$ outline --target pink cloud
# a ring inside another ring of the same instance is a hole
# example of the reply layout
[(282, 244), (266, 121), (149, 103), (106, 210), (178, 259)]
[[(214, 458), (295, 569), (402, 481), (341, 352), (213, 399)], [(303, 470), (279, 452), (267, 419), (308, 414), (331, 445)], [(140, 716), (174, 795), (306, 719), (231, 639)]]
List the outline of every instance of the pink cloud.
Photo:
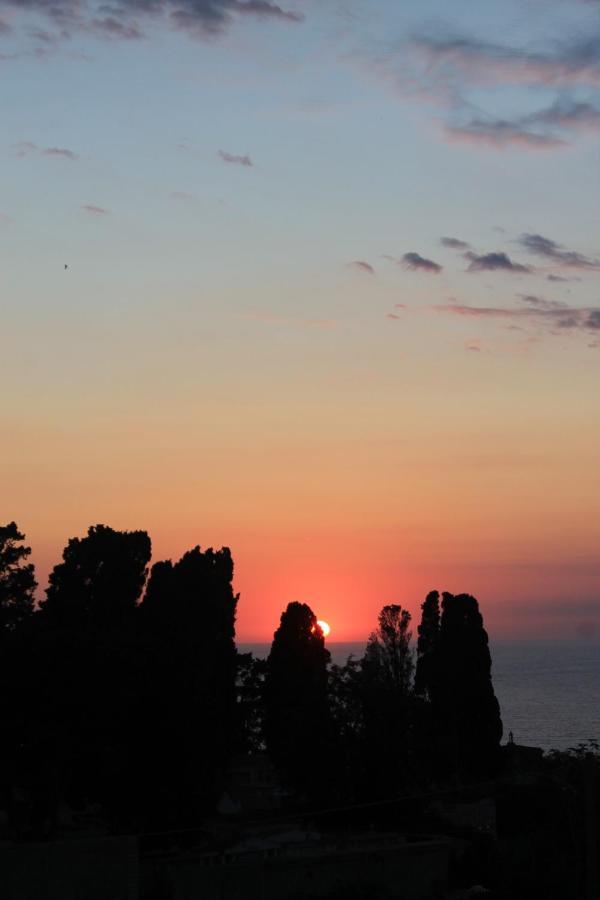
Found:
[(236, 164), (245, 167), (252, 167), (253, 163), (249, 155), (239, 155), (231, 154), (223, 150), (219, 150), (218, 155), (222, 161), (231, 164)]
[(374, 275), (375, 273), (373, 266), (366, 262), (361, 260), (356, 260), (348, 263), (349, 268), (350, 266), (370, 275)]
[(479, 122), (473, 122), (465, 126), (444, 125), (444, 134), (450, 142), (457, 142), (470, 144), (476, 146), (483, 144), (494, 149), (501, 150), (512, 145), (523, 149), (540, 150), (553, 150), (568, 146), (568, 142), (560, 138), (550, 135), (539, 134), (519, 127), (508, 122), (495, 122), (491, 123)]
[(571, 307), (567, 306), (555, 307), (532, 305), (525, 308), (503, 307), (478, 307), (462, 304), (444, 304), (431, 307), (437, 313), (473, 318), (506, 319), (513, 322), (520, 322), (539, 325), (554, 334), (578, 331), (582, 331), (596, 334), (600, 332), (600, 307)]
[(81, 207), (85, 212), (93, 216), (104, 216), (109, 214), (108, 210), (99, 206), (91, 204), (85, 204)]

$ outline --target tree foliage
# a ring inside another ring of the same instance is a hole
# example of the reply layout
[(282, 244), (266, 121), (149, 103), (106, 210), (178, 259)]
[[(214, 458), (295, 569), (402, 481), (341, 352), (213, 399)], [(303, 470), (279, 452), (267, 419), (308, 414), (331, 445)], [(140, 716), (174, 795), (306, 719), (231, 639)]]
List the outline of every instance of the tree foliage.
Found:
[(491, 675), (491, 659), (488, 642), (477, 600), (469, 594), (454, 595), (444, 592), (437, 647), (434, 652), (435, 679), (429, 683), (428, 688), (439, 729), (445, 735), (451, 767), (458, 773), (463, 775), (490, 772), (496, 763), (498, 747), (502, 736), (502, 726), (499, 705), (494, 692)]
[(235, 746), (237, 737), (235, 619), (238, 597), (232, 590), (233, 562), (229, 548), (201, 550), (197, 545), (174, 564), (170, 561), (158, 562), (153, 566), (140, 612), (142, 631), (146, 641), (138, 741), (148, 788), (155, 787), (154, 810), (157, 827), (166, 823), (197, 821), (215, 799), (219, 784), (219, 774)]
[[(3, 698), (3, 728), (0, 744), (0, 778), (11, 818), (25, 822), (20, 835), (39, 839), (50, 834), (60, 797), (76, 807), (101, 804), (109, 829), (142, 831), (194, 827), (214, 809), (230, 755), (268, 751), (281, 776), (303, 796), (317, 802), (387, 799), (413, 788), (493, 772), (503, 728), (492, 684), (488, 639), (476, 599), (468, 594), (453, 595), (430, 592), (422, 605), (415, 675), (410, 613), (397, 604), (383, 606), (362, 658), (334, 667), (313, 611), (304, 603), (290, 603), (282, 615), (267, 661), (236, 651), (235, 626), (238, 598), (233, 589), (234, 564), (229, 549), (191, 548), (178, 561), (156, 561), (147, 579), (152, 544), (145, 531), (117, 531), (105, 525), (91, 526), (85, 536), (71, 538), (50, 576), (46, 599), (37, 613), (34, 608), (35, 576), (23, 535), (14, 522), (0, 528), (0, 687)], [(29, 796), (29, 817), (14, 814), (11, 804), (16, 796)]]
[(399, 605), (391, 604), (383, 607), (379, 614), (377, 628), (370, 636), (361, 665), (363, 704), (364, 752), (364, 765), (370, 790), (375, 795), (385, 796), (390, 790), (390, 785), (394, 785), (392, 791), (396, 792), (410, 779), (410, 739), (413, 661), (410, 645), (412, 634), (410, 630), (411, 614)]
[(150, 538), (145, 531), (122, 532), (100, 524), (89, 528), (85, 536), (69, 539), (61, 560), (50, 574), (46, 600), (41, 605), (36, 631), (36, 668), (43, 673), (35, 699), (38, 711), (34, 721), (38, 726), (30, 736), (31, 754), (43, 755), (50, 761), (62, 795), (74, 806), (101, 803), (112, 827), (123, 827), (135, 802), (130, 792), (135, 781), (135, 752), (132, 710), (136, 709), (138, 642), (136, 634), (137, 604), (145, 583), (151, 552)]
[(331, 728), (327, 694), (327, 666), (331, 658), (315, 616), (308, 605), (292, 601), (282, 615), (279, 627), (275, 633), (267, 663), (265, 683), (265, 736), (268, 749), (275, 763), (288, 775), (289, 779), (307, 793), (318, 791), (320, 783), (327, 780)]
[(89, 527), (87, 537), (70, 539), (63, 553), (63, 562), (55, 566), (50, 576), (46, 600), (40, 605), (45, 616), (53, 625), (71, 627), (87, 624), (97, 626), (119, 627), (126, 618), (131, 616), (145, 584), (151, 552), (150, 538), (145, 531), (122, 532), (103, 525)]
[(15, 521), (0, 527), (0, 638), (7, 633), (12, 633), (30, 617), (34, 610), (34, 593), (37, 586), (33, 564), (27, 562), (31, 552), (30, 548), (22, 544), (26, 536), (20, 532)]
[(415, 693), (420, 696), (430, 697), (435, 690), (434, 684), (436, 675), (436, 665), (440, 626), (440, 618), (439, 595), (438, 591), (432, 591), (427, 596), (421, 607), (422, 613), (421, 623), (418, 627), (417, 660), (415, 679)]
[(368, 676), (398, 698), (407, 696), (412, 686), (412, 677), (414, 666), (410, 643), (413, 633), (409, 630), (411, 619), (410, 613), (399, 605), (391, 604), (383, 607), (379, 614), (377, 629), (370, 635), (363, 660), (363, 669)]
[(245, 653), (237, 652), (236, 688), (236, 708), (237, 712), (236, 723), (237, 731), (236, 748), (247, 753), (265, 752), (264, 728), (264, 685), (267, 665), (266, 660), (255, 657), (251, 652)]

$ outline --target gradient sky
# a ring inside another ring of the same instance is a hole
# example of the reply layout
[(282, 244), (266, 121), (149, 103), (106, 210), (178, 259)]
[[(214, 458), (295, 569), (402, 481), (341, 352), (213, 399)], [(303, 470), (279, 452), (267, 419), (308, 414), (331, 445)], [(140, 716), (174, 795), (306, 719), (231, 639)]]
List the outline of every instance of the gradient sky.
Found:
[(371, 630), (383, 603), (400, 602), (416, 613), (427, 590), (468, 591), (478, 596), (491, 635), (591, 635), (600, 624), (600, 148), (600, 2), (540, 0), (459, 2), (376, 0), (165, 0), (96, 3), (79, 0), (0, 0), (2, 326), (0, 330), (2, 405), (1, 517), (26, 531), (42, 588), (66, 541), (96, 523), (150, 531), (155, 559), (178, 557), (192, 545), (233, 548), (240, 601), (237, 633), (242, 640), (269, 640), (288, 601), (305, 601), (332, 626), (332, 640), (361, 639)]

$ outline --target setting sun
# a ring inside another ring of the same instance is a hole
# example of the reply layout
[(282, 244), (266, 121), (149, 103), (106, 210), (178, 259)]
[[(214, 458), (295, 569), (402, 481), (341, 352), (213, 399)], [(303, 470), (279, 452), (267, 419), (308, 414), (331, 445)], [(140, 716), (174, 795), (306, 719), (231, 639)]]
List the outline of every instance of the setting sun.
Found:
[(322, 632), (324, 637), (327, 637), (330, 633), (331, 630), (329, 625), (326, 621), (322, 620), (317, 620), (317, 624)]

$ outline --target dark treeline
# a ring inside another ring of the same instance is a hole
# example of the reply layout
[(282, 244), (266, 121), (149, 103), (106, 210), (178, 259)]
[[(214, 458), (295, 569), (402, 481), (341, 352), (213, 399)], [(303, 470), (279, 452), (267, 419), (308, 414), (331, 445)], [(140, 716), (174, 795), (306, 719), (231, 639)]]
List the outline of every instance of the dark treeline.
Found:
[(214, 811), (232, 755), (265, 751), (299, 803), (331, 805), (383, 799), (484, 779), (496, 773), (503, 727), (492, 684), (488, 637), (474, 596), (430, 593), (423, 602), (415, 653), (412, 648), (411, 615), (399, 605), (384, 605), (362, 659), (333, 666), (314, 613), (306, 604), (292, 603), (284, 610), (266, 661), (235, 650), (236, 595), (234, 589), (231, 551), (193, 548), (176, 561), (151, 562), (151, 542), (146, 532), (120, 532), (102, 525), (91, 527), (85, 537), (71, 539), (51, 574), (45, 599), (35, 607), (36, 580), (23, 535), (13, 523), (0, 528), (0, 686), (2, 699), (0, 765), (2, 796), (14, 837), (38, 840), (52, 835), (61, 802), (75, 809), (98, 808), (110, 832), (161, 831), (195, 826)]

